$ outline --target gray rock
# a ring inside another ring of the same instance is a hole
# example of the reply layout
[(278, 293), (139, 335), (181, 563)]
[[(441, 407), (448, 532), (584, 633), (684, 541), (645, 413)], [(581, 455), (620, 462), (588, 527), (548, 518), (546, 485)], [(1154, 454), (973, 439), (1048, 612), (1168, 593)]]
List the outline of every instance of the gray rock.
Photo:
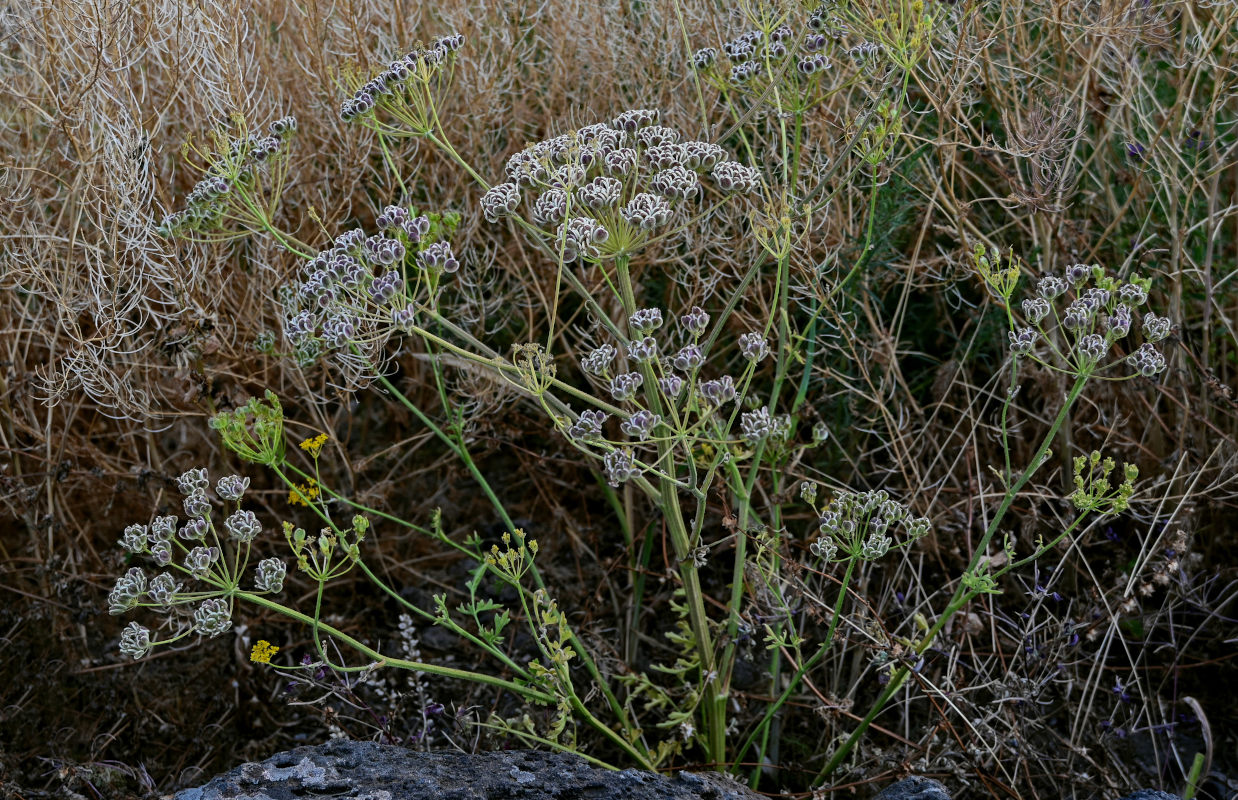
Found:
[(260, 763), (247, 763), (214, 778), (204, 786), (179, 792), (173, 800), (311, 800), (318, 798), (358, 800), (563, 800), (570, 797), (591, 800), (756, 800), (760, 797), (743, 786), (718, 775), (682, 773), (672, 777), (631, 769), (619, 772), (594, 767), (578, 756), (536, 751), (505, 751), (473, 755), (450, 752), (422, 753), (398, 747), (367, 742), (335, 741), (320, 746), (302, 747), (276, 755)]
[(944, 785), (932, 779), (921, 777), (909, 777), (891, 785), (875, 796), (872, 800), (950, 800), (950, 796)]
[(1133, 792), (1122, 798), (1122, 800), (1180, 800), (1179, 796), (1158, 790), (1146, 789), (1141, 789)]

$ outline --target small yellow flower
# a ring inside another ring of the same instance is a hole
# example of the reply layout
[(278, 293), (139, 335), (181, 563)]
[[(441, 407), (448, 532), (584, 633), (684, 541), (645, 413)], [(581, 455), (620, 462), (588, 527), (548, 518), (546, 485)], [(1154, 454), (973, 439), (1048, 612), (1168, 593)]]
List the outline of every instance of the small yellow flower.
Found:
[(319, 496), (320, 492), (315, 479), (310, 478), (307, 484), (298, 484), (289, 493), (289, 504), (307, 506)]
[(310, 454), (312, 458), (318, 458), (322, 447), (327, 442), (329, 437), (326, 433), (322, 433), (314, 437), (308, 438), (300, 443), (300, 448)]
[(251, 652), (250, 661), (256, 663), (265, 663), (269, 664), (271, 657), (281, 649), (277, 646), (275, 646), (265, 640), (259, 640), (253, 647)]

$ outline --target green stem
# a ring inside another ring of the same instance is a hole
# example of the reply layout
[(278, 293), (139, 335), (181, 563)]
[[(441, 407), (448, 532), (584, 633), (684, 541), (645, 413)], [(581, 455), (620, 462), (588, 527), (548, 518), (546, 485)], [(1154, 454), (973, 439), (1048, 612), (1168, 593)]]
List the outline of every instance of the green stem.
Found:
[[(725, 692), (721, 690), (715, 664), (712, 636), (704, 605), (704, 596), (692, 551), (692, 539), (685, 525), (674, 476), (673, 442), (658, 438), (659, 464), (666, 464), (669, 478), (659, 477), (659, 503), (671, 537), (673, 551), (684, 588), (686, 605), (699, 659), (706, 713), (705, 725), (707, 758), (719, 762), (725, 754), (725, 715), (714, 712), (718, 705), (713, 695), (719, 695), (724, 710)], [(635, 310), (634, 290), (627, 256), (619, 255), (615, 261), (625, 313), (630, 316)], [(662, 414), (661, 400), (652, 365), (647, 362), (640, 364), (646, 401), (653, 413)]]
[(513, 692), (527, 700), (539, 703), (553, 703), (554, 697), (534, 688), (484, 674), (426, 663), (385, 656), (334, 627), (293, 609), (256, 594), (239, 591), (233, 596), (251, 602), (305, 624), (316, 627), (345, 643), (359, 652), (384, 665), (477, 683)]
[[(1090, 373), (1079, 374), (1053, 424), (1046, 434), (1027, 468), (1006, 492), (999, 507), (978, 544), (966, 572), (974, 570), (987, 553), (987, 548), (1019, 492), (1042, 465), (1052, 443), (1068, 416), (1073, 405), (1080, 395)], [(832, 756), (815, 778), (814, 785), (833, 772), (856, 744), (873, 720), (909, 676), (911, 668), (904, 666), (897, 670), (869, 712), (840, 748)], [(923, 654), (954, 614), (958, 612), (974, 594), (961, 581), (944, 612), (916, 647), (916, 654)]]
[(735, 751), (736, 759), (731, 768), (732, 773), (737, 769), (743, 756), (753, 744), (757, 736), (767, 729), (774, 716), (787, 701), (798, 686), (801, 679), (826, 655), (832, 644), (834, 635), (841, 616), (842, 610), (856, 562), (855, 559), (849, 559), (827, 633), (824, 640), (810, 658), (802, 662), (793, 675), (788, 685), (775, 702), (768, 706), (762, 719), (740, 748)]

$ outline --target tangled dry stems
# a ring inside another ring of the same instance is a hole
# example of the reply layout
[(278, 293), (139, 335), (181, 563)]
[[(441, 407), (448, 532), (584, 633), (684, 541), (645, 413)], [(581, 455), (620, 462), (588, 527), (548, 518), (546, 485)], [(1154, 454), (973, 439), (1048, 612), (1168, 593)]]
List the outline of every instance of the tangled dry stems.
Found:
[[(1187, 761), (1165, 729), (1199, 730), (1177, 679), (1229, 664), (1216, 648), (1232, 612), (1234, 467), (1238, 222), (1235, 206), (1235, 10), (1225, 3), (1008, 2), (936, 6), (948, 23), (912, 77), (899, 154), (872, 176), (882, 188), (873, 206), (866, 181), (847, 183), (797, 235), (792, 299), (805, 313), (826, 306), (817, 326), (805, 421), (825, 423), (831, 448), (820, 462), (787, 465), (787, 479), (813, 478), (833, 487), (896, 487), (935, 522), (936, 535), (903, 558), (865, 571), (837, 647), (807, 685), (786, 741), (808, 736), (783, 766), (790, 787), (852, 726), (858, 688), (873, 680), (872, 658), (943, 604), (942, 580), (964, 565), (996, 495), (1004, 332), (985, 323), (986, 298), (968, 267), (972, 246), (1013, 247), (1042, 275), (1080, 261), (1153, 276), (1155, 298), (1177, 324), (1161, 383), (1099, 385), (1082, 400), (1056, 447), (1063, 465), (1023, 492), (1015, 534), (1024, 540), (1068, 526), (1069, 454), (1096, 448), (1141, 464), (1148, 479), (1124, 518), (1064, 548), (1058, 561), (1015, 576), (1002, 599), (972, 606), (947, 633), (967, 657), (925, 674), (889, 717), (933, 723), (874, 733), (849, 766), (853, 781), (893, 771), (953, 772), (983, 792), (1044, 780), (1108, 789), (1136, 784), (1125, 746), (1136, 735)], [(409, 418), (362, 396), (342, 396), (328, 375), (254, 353), (253, 340), (280, 327), (273, 298), (300, 265), (260, 236), (202, 248), (159, 237), (154, 227), (198, 178), (185, 172), (180, 148), (235, 115), (262, 122), (293, 112), (301, 123), (280, 221), (315, 247), (394, 201), (464, 213), (455, 248), (466, 256), (451, 314), (486, 342), (537, 339), (555, 295), (556, 267), (524, 239), (487, 224), (476, 211), (482, 190), (437, 150), (413, 139), (392, 152), (409, 192), (403, 197), (365, 130), (338, 120), (344, 75), (370, 73), (414, 41), (458, 29), (471, 41), (442, 114), (457, 149), (485, 175), (500, 176), (506, 157), (530, 142), (633, 106), (660, 107), (667, 123), (737, 147), (743, 129), (755, 167), (777, 174), (776, 118), (764, 109), (727, 120), (713, 93), (701, 105), (685, 70), (693, 48), (731, 39), (744, 20), (709, 3), (506, 3), (486, 11), (383, 4), (111, 2), (39, 1), (0, 11), (0, 237), (0, 345), (3, 349), (0, 491), (13, 532), (0, 539), (13, 590), (50, 599), (65, 581), (105, 586), (118, 526), (98, 521), (139, 519), (185, 466), (225, 462), (201, 417), (273, 387), (308, 430), (338, 431), (333, 481), (369, 503), (416, 513), (413, 491), (468, 531), (487, 511), (459, 487), (467, 478)], [(477, 460), (506, 481), (505, 495), (558, 556), (557, 586), (586, 610), (578, 625), (603, 655), (608, 630), (625, 624), (626, 556), (606, 540), (608, 511), (585, 497), (590, 481), (574, 453), (503, 384), (449, 363), (449, 385)], [(666, 275), (645, 287), (667, 309), (704, 304), (741, 280), (760, 253), (744, 211), (725, 207), (646, 255)], [(857, 82), (805, 116), (804, 162), (826, 175), (882, 77), (842, 63)], [(1012, 460), (1023, 464), (1068, 385), (1050, 371), (1031, 367), (1011, 408)], [(561, 354), (584, 354), (605, 337), (584, 307), (566, 309), (554, 341)], [(761, 278), (750, 287), (729, 324), (735, 332), (758, 329), (777, 312), (772, 283)], [(410, 584), (427, 558), (424, 544), (389, 541), (377, 558)], [(426, 355), (408, 348), (396, 357), (404, 385), (432, 386)], [(787, 592), (828, 606), (823, 588), (787, 566)], [(839, 298), (827, 292), (862, 257), (867, 269)], [(1224, 719), (1233, 701), (1215, 695), (1200, 711)], [(288, 516), (281, 496), (266, 491), (269, 518)], [(857, 250), (875, 214), (877, 235), (868, 254)], [(92, 753), (135, 757), (116, 741)], [(629, 666), (617, 649), (605, 660), (616, 674)], [(586, 288), (601, 290), (601, 274), (583, 272)], [(760, 687), (742, 700), (758, 709)]]

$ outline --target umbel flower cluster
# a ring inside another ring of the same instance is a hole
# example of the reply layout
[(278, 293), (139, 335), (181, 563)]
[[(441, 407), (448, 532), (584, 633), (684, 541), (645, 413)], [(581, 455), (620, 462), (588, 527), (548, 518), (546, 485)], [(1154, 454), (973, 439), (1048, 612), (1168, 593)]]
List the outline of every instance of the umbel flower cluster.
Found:
[(284, 334), (293, 347), (297, 363), (306, 367), (327, 353), (355, 379), (370, 374), (382, 359), (382, 349), (394, 330), (411, 331), (417, 318), (416, 298), (434, 298), (444, 275), (453, 273), (460, 267), (449, 242), (439, 239), (445, 223), (398, 206), (389, 206), (375, 219), (379, 232), (369, 236), (360, 228), (345, 232), (303, 264), (300, 282), (284, 289), (282, 296)]
[(891, 498), (885, 490), (840, 493), (824, 509), (817, 506), (817, 484), (810, 482), (801, 485), (801, 497), (819, 511), (819, 535), (810, 545), (811, 552), (827, 562), (856, 560), (871, 561), (881, 558), (892, 549), (902, 548), (927, 535), (930, 530), (930, 521), (924, 517), (913, 517), (906, 505)]
[(294, 116), (287, 116), (270, 123), (266, 137), (252, 133), (232, 138), (216, 132), (215, 138), (216, 151), (207, 154), (203, 177), (185, 198), (186, 208), (167, 215), (158, 228), (160, 235), (170, 238), (230, 229), (238, 222), (244, 227), (251, 226), (255, 207), (266, 209), (277, 204), (283, 188), (290, 142), (297, 129), (297, 122)]
[(505, 168), (508, 181), (492, 188), (482, 197), (481, 210), (491, 223), (515, 214), (522, 208), (532, 226), (548, 235), (551, 247), (567, 261), (629, 253), (668, 228), (678, 212), (712, 189), (720, 197), (754, 190), (760, 181), (756, 170), (729, 159), (721, 146), (703, 141), (684, 141), (679, 132), (659, 124), (659, 111), (642, 109), (623, 112), (608, 123), (598, 123), (531, 145), (510, 157)]
[[(581, 361), (582, 369), (623, 412), (618, 425), (619, 438), (607, 438), (610, 415), (601, 410), (583, 410), (574, 422), (564, 423), (564, 432), (577, 446), (601, 453), (608, 482), (614, 487), (644, 471), (637, 454), (659, 438), (677, 433), (705, 431), (719, 437), (729, 428), (730, 416), (723, 411), (737, 400), (743, 382), (728, 374), (706, 380), (701, 373), (707, 357), (703, 341), (711, 317), (697, 306), (678, 318), (678, 336), (664, 335), (660, 340), (654, 334), (663, 327), (663, 312), (656, 308), (637, 309), (628, 319), (629, 339), (622, 352), (612, 344), (603, 344), (589, 352)], [(745, 441), (754, 445), (771, 437), (787, 438), (791, 429), (789, 416), (772, 416), (767, 407), (741, 413), (740, 423)], [(770, 354), (769, 344), (761, 333), (749, 332), (739, 337), (739, 348), (748, 365), (746, 375)]]
[(361, 85), (340, 106), (340, 118), (346, 122), (358, 122), (389, 136), (413, 136), (430, 134), (435, 128), (437, 116), (435, 105), (437, 98), (450, 82), (456, 54), (464, 42), (464, 36), (458, 33), (437, 38), (426, 47), (418, 46)]
[[(1037, 281), (1035, 295), (1022, 301), (1021, 308), (1025, 324), (1015, 325), (1009, 335), (1012, 355), (1017, 358), (1028, 358), (1057, 370), (1078, 374), (1123, 379), (1141, 375), (1150, 379), (1165, 370), (1166, 360), (1156, 345), (1170, 334), (1171, 321), (1145, 309), (1150, 281), (1137, 275), (1125, 281), (1107, 275), (1101, 266), (1076, 264), (1067, 268), (1062, 276), (1048, 275)], [(981, 272), (1000, 294), (1004, 283), (1012, 288), (1017, 276), (1017, 267), (996, 268), (981, 254)], [(1127, 343), (1137, 332), (1143, 341), (1136, 349)]]
[(747, 31), (722, 44), (721, 49), (707, 46), (694, 52), (691, 65), (705, 78), (716, 84), (742, 87), (761, 82), (762, 78), (784, 78), (804, 85), (819, 79), (832, 65), (827, 53), (835, 48), (835, 43), (847, 32), (847, 27), (831, 8), (823, 6), (808, 14), (804, 21), (794, 26), (783, 24), (766, 33), (760, 30)]
[[(122, 633), (120, 652), (137, 660), (157, 645), (168, 644), (193, 634), (214, 638), (231, 629), (232, 597), (247, 566), (253, 541), (263, 532), (256, 515), (240, 506), (250, 479), (234, 475), (224, 476), (215, 483), (215, 497), (230, 513), (220, 521), (222, 531), (217, 528), (216, 502), (208, 496), (209, 480), (205, 469), (191, 469), (177, 479), (187, 520), (179, 528), (177, 515), (158, 516), (150, 524), (134, 524), (126, 527), (118, 544), (131, 555), (147, 558), (159, 571), (153, 577), (140, 567), (131, 567), (119, 580), (108, 596), (109, 613), (120, 615), (138, 607), (151, 608), (165, 617), (161, 628), (170, 631), (167, 637), (155, 642), (150, 629), (134, 621)], [(258, 561), (253, 580), (253, 591), (259, 594), (274, 594), (282, 591), (287, 566), (277, 557)], [(197, 583), (201, 588), (186, 588), (186, 583)]]

